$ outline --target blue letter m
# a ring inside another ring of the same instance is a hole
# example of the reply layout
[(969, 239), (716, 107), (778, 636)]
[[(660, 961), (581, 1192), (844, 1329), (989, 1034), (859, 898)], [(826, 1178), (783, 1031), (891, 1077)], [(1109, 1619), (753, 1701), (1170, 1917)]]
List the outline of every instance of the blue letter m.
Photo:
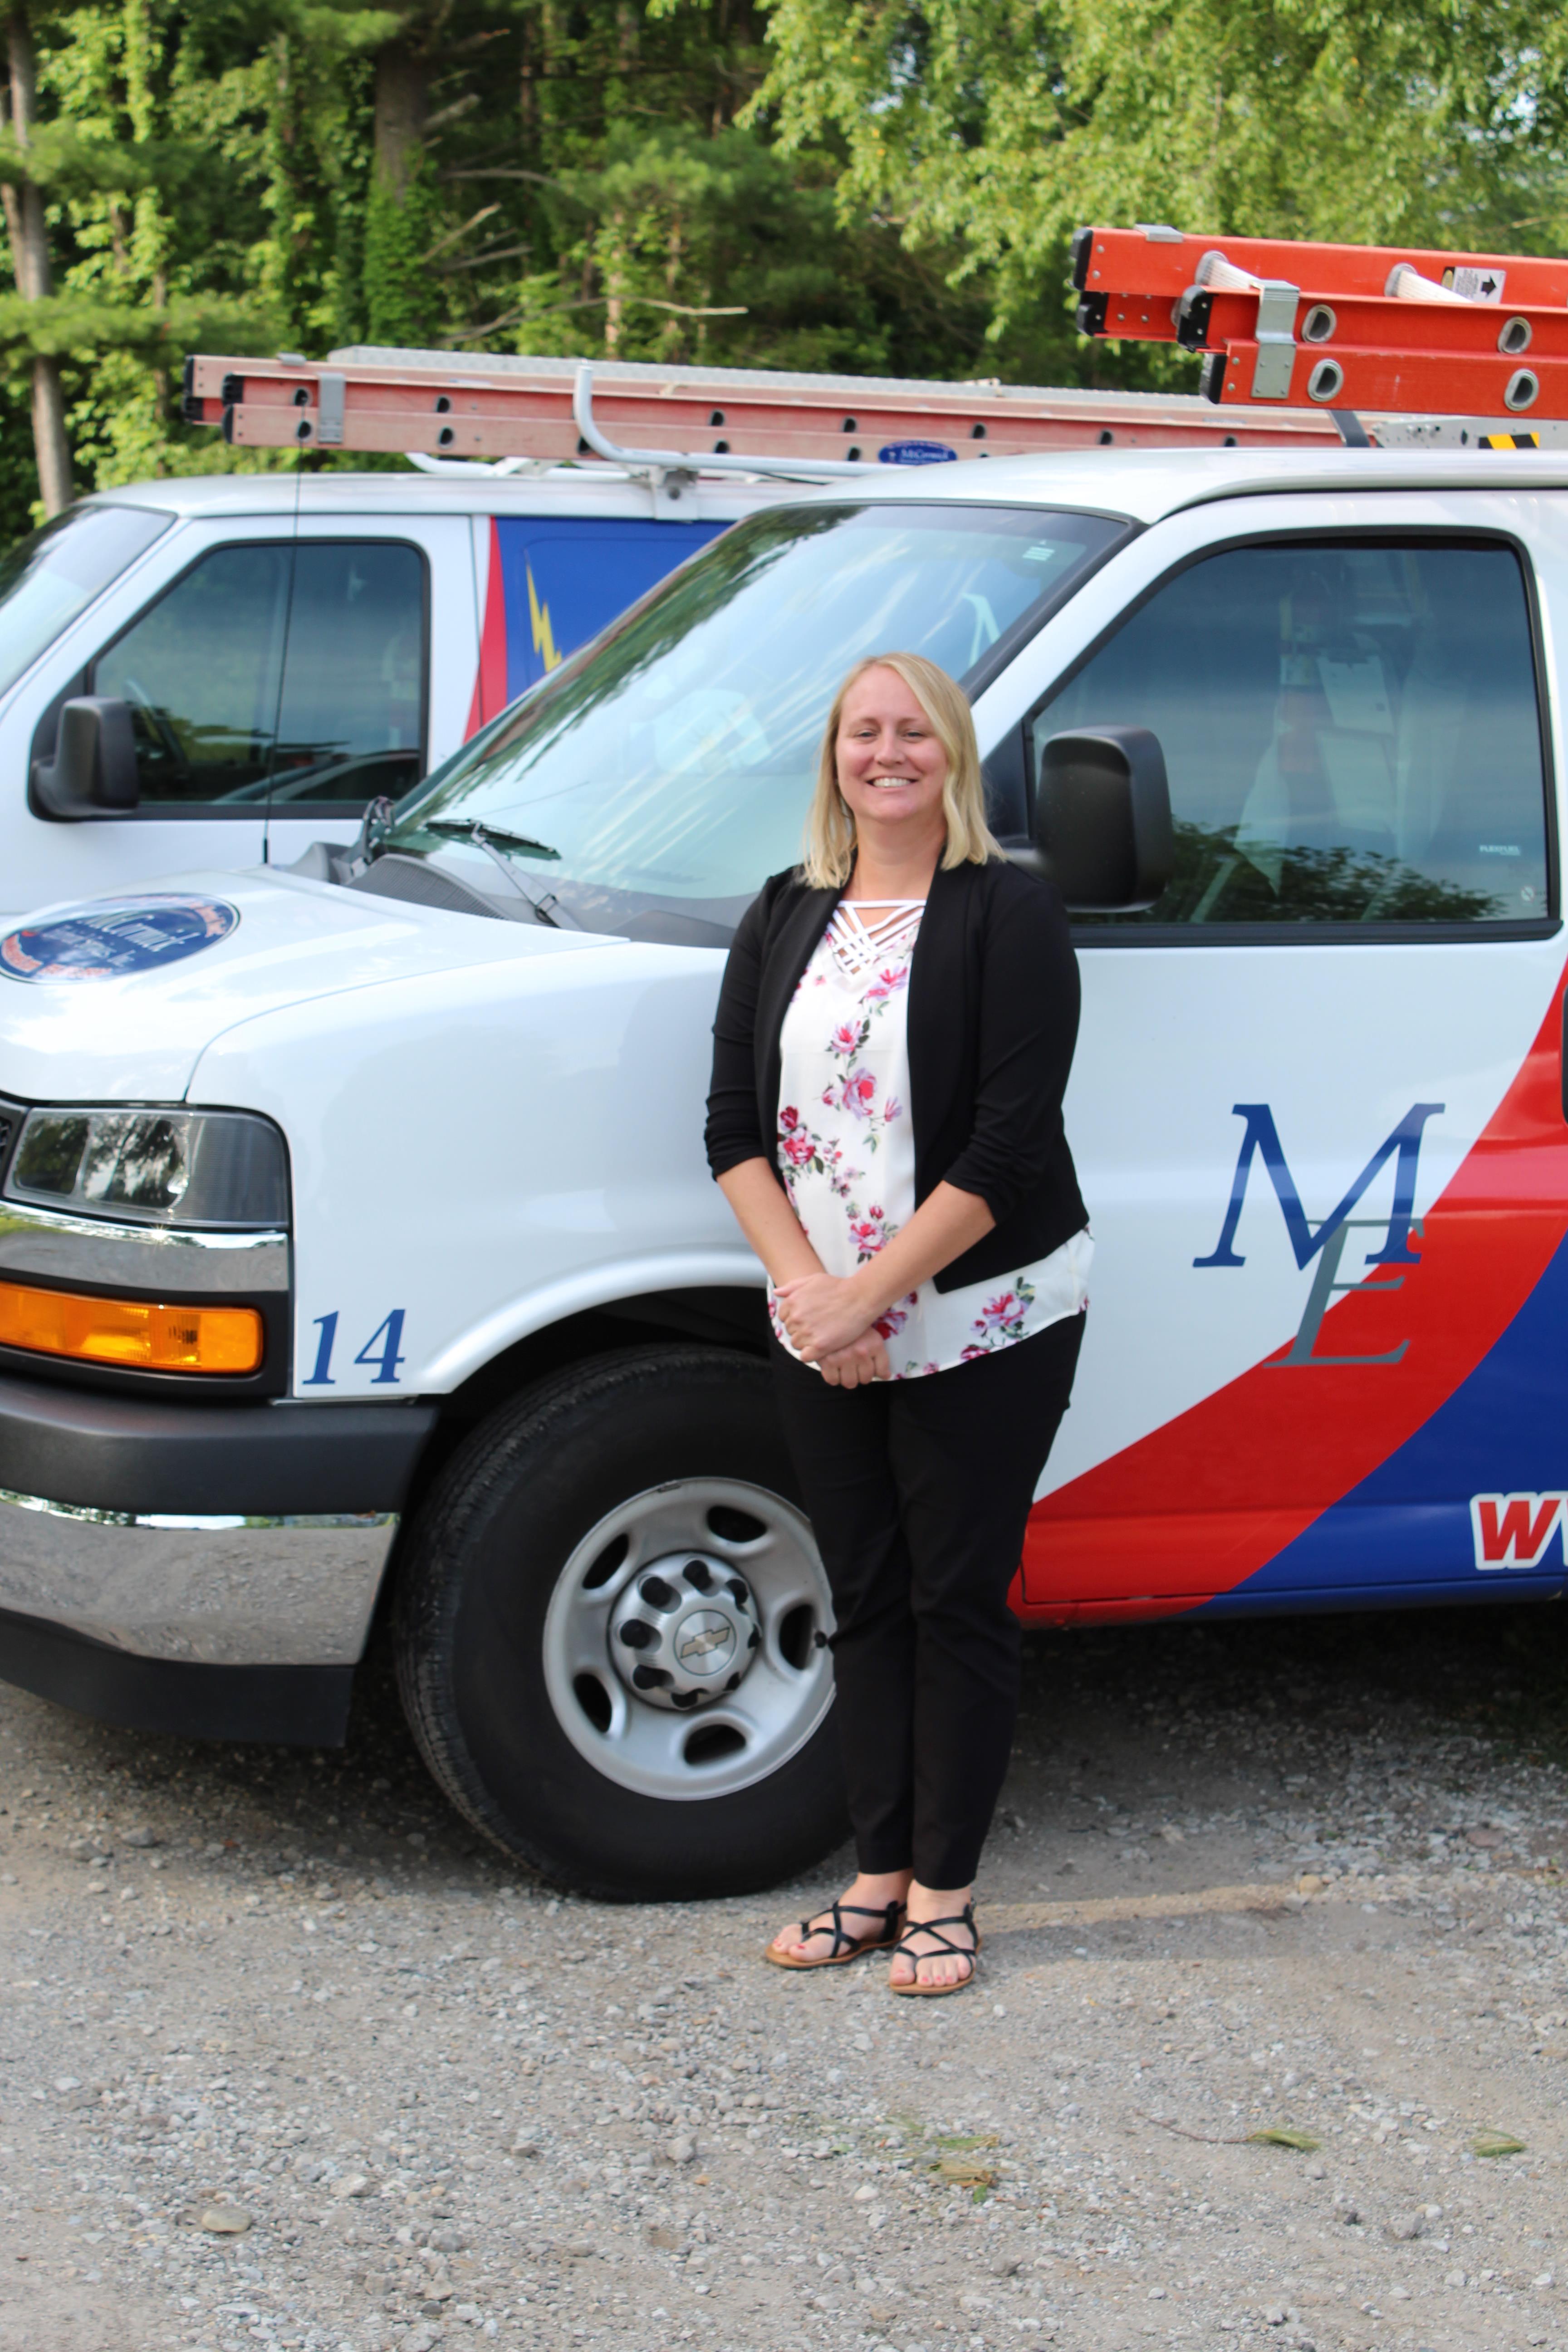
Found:
[(1445, 1105), (1416, 1103), (1385, 1138), (1334, 1209), (1315, 1232), (1310, 1227), (1279, 1139), (1271, 1110), (1267, 1104), (1237, 1104), (1232, 1109), (1247, 1122), (1219, 1244), (1209, 1256), (1194, 1259), (1195, 1267), (1238, 1266), (1246, 1262), (1233, 1248), (1254, 1155), (1260, 1152), (1279, 1199), (1298, 1265), (1303, 1270), (1354, 1209), (1390, 1156), (1397, 1154), (1394, 1200), (1384, 1248), (1367, 1256), (1368, 1265), (1417, 1264), (1408, 1244), (1414, 1213), (1418, 1157), (1425, 1122), (1444, 1110)]

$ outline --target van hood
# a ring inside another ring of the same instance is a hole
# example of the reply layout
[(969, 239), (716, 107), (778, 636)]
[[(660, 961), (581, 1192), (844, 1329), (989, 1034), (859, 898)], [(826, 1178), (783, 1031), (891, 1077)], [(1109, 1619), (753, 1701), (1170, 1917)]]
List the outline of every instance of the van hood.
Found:
[(109, 898), (56, 905), (11, 921), (0, 935), (0, 1092), (31, 1101), (170, 1101), (183, 1098), (202, 1051), (236, 1022), (376, 982), (604, 947), (598, 937), (408, 905), (290, 875), (201, 871)]

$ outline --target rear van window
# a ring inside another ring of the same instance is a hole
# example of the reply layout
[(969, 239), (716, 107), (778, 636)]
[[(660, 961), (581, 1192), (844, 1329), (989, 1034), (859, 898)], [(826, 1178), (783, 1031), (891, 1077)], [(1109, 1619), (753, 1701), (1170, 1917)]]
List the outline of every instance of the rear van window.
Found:
[(1217, 552), (1171, 577), (1033, 718), (1034, 754), (1057, 731), (1111, 723), (1150, 727), (1164, 747), (1178, 842), (1177, 872), (1163, 897), (1147, 914), (1102, 919), (1121, 924), (1479, 923), (1538, 919), (1550, 913), (1545, 780), (1530, 610), (1519, 558), (1506, 543), (1349, 541), (1258, 544)]
[(169, 527), (173, 516), (143, 509), (108, 503), (78, 505), (16, 543), (0, 557), (0, 694), (6, 691), (73, 620)]

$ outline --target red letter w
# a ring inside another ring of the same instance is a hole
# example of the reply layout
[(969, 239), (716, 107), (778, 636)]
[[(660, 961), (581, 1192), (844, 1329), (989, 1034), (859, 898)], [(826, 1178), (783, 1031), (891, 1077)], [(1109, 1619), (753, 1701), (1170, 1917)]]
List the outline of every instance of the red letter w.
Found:
[(1560, 1523), (1565, 1497), (1561, 1494), (1510, 1493), (1473, 1496), (1470, 1506), (1477, 1570), (1536, 1567)]

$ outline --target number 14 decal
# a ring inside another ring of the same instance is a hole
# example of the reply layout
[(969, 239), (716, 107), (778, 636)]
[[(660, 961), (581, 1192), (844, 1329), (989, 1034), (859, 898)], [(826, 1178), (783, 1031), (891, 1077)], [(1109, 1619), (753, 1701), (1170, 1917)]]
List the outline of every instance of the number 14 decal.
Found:
[[(406, 1310), (399, 1307), (390, 1311), (353, 1360), (355, 1364), (375, 1367), (372, 1384), (396, 1383), (405, 1357), (400, 1351)], [(320, 1336), (313, 1370), (300, 1385), (335, 1385), (331, 1368), (338, 1331), (339, 1314), (336, 1310), (313, 1319)]]

